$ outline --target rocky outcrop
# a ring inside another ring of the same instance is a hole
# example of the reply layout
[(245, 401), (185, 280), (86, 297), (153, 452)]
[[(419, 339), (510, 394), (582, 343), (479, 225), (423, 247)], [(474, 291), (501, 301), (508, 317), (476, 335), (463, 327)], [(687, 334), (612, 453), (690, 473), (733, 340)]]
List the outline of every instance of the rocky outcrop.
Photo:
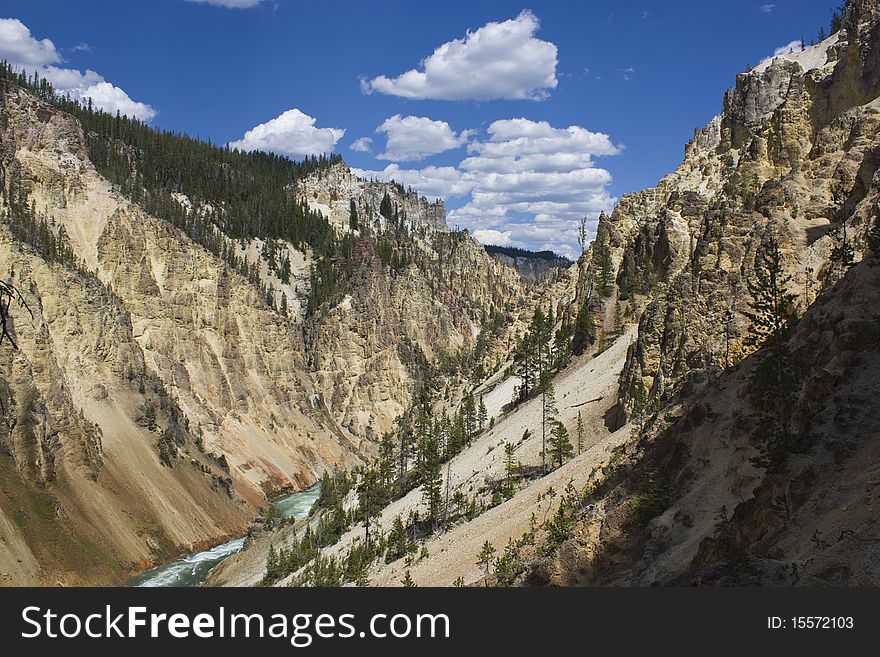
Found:
[(380, 206), (386, 193), (398, 214), (398, 218), (411, 232), (424, 234), (432, 230), (447, 230), (445, 207), (442, 198), (431, 202), (412, 188), (406, 189), (399, 184), (365, 180), (356, 176), (347, 165), (338, 162), (327, 170), (318, 172), (298, 182), (293, 191), (296, 196), (307, 201), (312, 209), (321, 211), (339, 231), (351, 230), (350, 221), (352, 200), (359, 216), (364, 220), (363, 224), (380, 233), (386, 229), (391, 218), (379, 214)]
[(876, 1), (853, 2), (844, 22), (845, 28), (817, 46), (772, 59), (737, 77), (735, 88), (725, 96), (723, 111), (686, 146), (684, 163), (653, 189), (625, 197), (608, 220), (610, 227), (623, 238), (623, 250), (613, 252), (621, 290), (637, 296), (645, 306), (638, 335), (622, 375), (616, 424), (665, 402), (689, 372), (730, 366), (749, 352), (743, 341), (749, 327), (746, 280), (752, 276), (755, 253), (770, 235), (779, 241), (802, 313), (821, 289), (833, 285), (842, 272), (828, 257), (846, 239), (858, 259), (866, 226), (880, 196), (877, 172), (880, 161), (880, 116), (877, 51), (879, 21)]
[[(298, 188), (304, 199), (328, 214), (335, 224), (358, 237), (346, 271), (346, 294), (320, 308), (304, 327), (308, 362), (322, 403), (338, 425), (361, 439), (360, 448), (370, 451), (373, 441), (392, 428), (425, 384), (435, 386), (446, 373), (461, 386), (460, 371), (470, 369), (481, 331), (483, 343), (476, 358), (484, 362), (485, 370), (498, 366), (507, 356), (511, 320), (532, 302), (526, 286), (513, 269), (492, 259), (467, 233), (447, 230), (441, 207), (391, 184), (356, 179), (344, 164), (337, 164), (325, 172), (308, 177)], [(351, 203), (358, 209), (359, 225), (353, 230), (349, 225)], [(386, 194), (391, 207), (391, 221), (379, 212)]]
[[(308, 374), (299, 324), (274, 312), (258, 289), (169, 224), (144, 213), (99, 176), (89, 160), (78, 123), (73, 118), (13, 87), (5, 93), (0, 110), (3, 137), (0, 158), (5, 191), (13, 181), (54, 234), (63, 232), (79, 266), (52, 263), (4, 232), (0, 271), (21, 289), (35, 317), (20, 308), (14, 318), (20, 353), (5, 345), (2, 378), (6, 426), (2, 432), (2, 482), (10, 510), (22, 506), (22, 517), (3, 517), (4, 545), (11, 546), (0, 568), (10, 582), (113, 582), (141, 567), (243, 531), (272, 491), (309, 486), (326, 468), (351, 466), (361, 460), (353, 438), (339, 428), (319, 402)], [(68, 551), (54, 548), (66, 543), (36, 537), (67, 535), (86, 542)]]
[(531, 576), (543, 583), (603, 585), (745, 585), (874, 586), (880, 577), (876, 564), (878, 519), (876, 512), (878, 404), (877, 368), (880, 363), (880, 267), (861, 262), (806, 312), (788, 343), (792, 359), (791, 384), (794, 393), (790, 441), (794, 447), (784, 466), (770, 470), (755, 463), (752, 377), (760, 362), (758, 353), (748, 356), (735, 367), (714, 377), (693, 373), (670, 404), (620, 451), (610, 467), (592, 483), (590, 499), (573, 535), (550, 559), (535, 562)]

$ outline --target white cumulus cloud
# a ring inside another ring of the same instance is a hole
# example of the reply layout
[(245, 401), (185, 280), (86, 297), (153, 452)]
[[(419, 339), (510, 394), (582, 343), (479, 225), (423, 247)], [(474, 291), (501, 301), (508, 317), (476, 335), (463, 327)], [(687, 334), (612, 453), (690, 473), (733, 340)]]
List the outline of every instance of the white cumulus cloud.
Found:
[(473, 232), (473, 237), (483, 244), (502, 246), (506, 246), (511, 244), (511, 239), (512, 231), (502, 231), (490, 229), (478, 229)]
[(268, 151), (295, 157), (332, 152), (336, 144), (345, 135), (345, 128), (319, 128), (315, 126), (316, 119), (302, 112), (298, 109), (293, 108), (266, 122), (258, 125), (245, 133), (242, 139), (230, 142), (229, 147), (246, 151), (257, 150)]
[(202, 4), (206, 4), (221, 7), (242, 9), (255, 7), (263, 0), (188, 0), (186, 1)]
[[(36, 71), (50, 82), (57, 92), (68, 95), (74, 100), (86, 100), (90, 98), (95, 106), (112, 114), (118, 112), (147, 122), (156, 116), (156, 110), (147, 104), (133, 100), (120, 88), (108, 82), (99, 74), (91, 70), (82, 71), (55, 65), (65, 62), (50, 39), (38, 40), (32, 36), (30, 30), (16, 18), (0, 19), (0, 58), (5, 59), (14, 66), (31, 72)], [(84, 50), (83, 44), (78, 44), (73, 50)]]
[(546, 98), (550, 90), (556, 88), (557, 46), (552, 43), (534, 37), (541, 24), (532, 12), (526, 10), (514, 19), (501, 22), (490, 22), (460, 39), (455, 39), (440, 46), (422, 62), (419, 69), (412, 69), (394, 78), (381, 75), (370, 80), (362, 79), (361, 88), (366, 93), (376, 92), (412, 99), (461, 100), (486, 101), (496, 99), (523, 99), (538, 100)]
[(35, 40), (27, 26), (17, 19), (11, 18), (0, 19), (0, 58), (22, 66), (40, 66), (57, 63), (63, 60), (50, 39)]
[(799, 40), (794, 40), (784, 45), (779, 47), (774, 50), (773, 56), (778, 56), (802, 51), (802, 41), (798, 39)]
[(454, 167), (448, 166), (441, 167), (430, 166), (419, 169), (402, 169), (396, 164), (389, 164), (382, 170), (378, 171), (374, 170), (352, 169), (357, 176), (385, 181), (394, 181), (407, 187), (411, 187), (430, 199), (459, 197), (467, 195), (471, 188), (469, 183), (465, 181), (461, 171)]
[(544, 121), (517, 118), (496, 121), (487, 128), (488, 138), (470, 142), (467, 156), (457, 167), (426, 167), (419, 169), (403, 169), (394, 163), (379, 171), (355, 171), (359, 175), (409, 185), (431, 197), (466, 197), (466, 204), (449, 212), (449, 225), (467, 228), (480, 242), (515, 246), (538, 250), (553, 250), (570, 257), (578, 256), (577, 235), (580, 218), (587, 216), (589, 228), (594, 234), (599, 212), (612, 210), (615, 200), (607, 191), (612, 179), (608, 171), (595, 165), (593, 157), (616, 155), (621, 149), (604, 133), (592, 132), (580, 126), (557, 128)]
[(349, 147), (351, 151), (367, 153), (371, 152), (372, 139), (368, 137), (361, 137), (352, 142)]
[(398, 114), (386, 119), (375, 131), (385, 134), (387, 139), (385, 151), (377, 158), (395, 161), (418, 161), (428, 156), (444, 152), (463, 145), (471, 133), (468, 130), (456, 135), (447, 122), (433, 120), (426, 117), (407, 116), (403, 117)]
[(613, 155), (619, 153), (619, 147), (615, 145), (607, 134), (592, 132), (580, 126), (570, 126), (566, 128), (554, 128), (547, 122), (518, 118), (494, 121), (487, 130), (490, 136), (489, 141), (475, 142), (468, 146), (469, 157), (460, 164), (463, 169), (483, 173), (553, 172), (574, 170), (591, 167), (593, 155)]

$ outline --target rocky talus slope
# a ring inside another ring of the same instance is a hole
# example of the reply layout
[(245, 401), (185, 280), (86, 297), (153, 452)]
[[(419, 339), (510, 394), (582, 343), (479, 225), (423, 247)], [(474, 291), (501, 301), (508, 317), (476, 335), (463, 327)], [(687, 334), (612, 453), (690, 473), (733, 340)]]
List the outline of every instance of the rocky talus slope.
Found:
[(140, 210), (98, 175), (88, 159), (78, 122), (21, 90), (7, 91), (0, 109), (4, 187), (15, 183), (54, 232), (63, 229), (80, 267), (54, 265), (5, 234), (3, 267), (35, 315), (13, 304), (13, 327), (22, 351), (5, 353), (4, 491), (19, 503), (4, 506), (7, 554), (2, 570), (9, 582), (106, 582), (124, 578), (129, 571), (244, 531), (269, 491), (308, 486), (324, 468), (358, 462), (353, 443), (316, 405), (305, 367), (301, 333), (267, 306), (261, 293), (176, 229)]
[(0, 228), (0, 267), (10, 272), (29, 309), (12, 306), (16, 351), (7, 340), (0, 349), (0, 399), (4, 415), (0, 447), (0, 584), (63, 584), (110, 583), (124, 579), (128, 573), (176, 555), (180, 550), (209, 545), (225, 536), (239, 533), (249, 524), (249, 512), (234, 500), (226, 465), (204, 451), (183, 424), (182, 415), (160, 381), (147, 366), (143, 351), (136, 340), (130, 314), (119, 299), (90, 274), (79, 274), (45, 260), (14, 242), (5, 228)]
[(251, 502), (259, 502), (263, 490), (306, 485), (326, 463), (351, 461), (352, 444), (323, 425), (312, 407), (308, 382), (302, 373), (305, 367), (301, 333), (268, 307), (257, 290), (180, 232), (126, 200), (97, 174), (89, 161), (77, 122), (68, 115), (49, 109), (24, 92), (6, 94), (3, 107), (5, 153), (9, 175), (15, 175), (38, 212), (44, 214), (54, 226), (64, 227), (75, 254), (119, 299), (130, 316), (133, 334), (149, 370), (159, 378), (185, 415), (193, 432), (202, 437), (206, 448), (226, 457), (239, 493)]
[(759, 354), (750, 356), (719, 377), (694, 372), (670, 404), (612, 456), (607, 471), (589, 483), (590, 496), (571, 538), (550, 555), (535, 561), (525, 581), (532, 584), (576, 585), (876, 585), (880, 576), (877, 570), (878, 508), (878, 365), (880, 361), (880, 267), (865, 262), (856, 266), (804, 315), (789, 343), (795, 399), (791, 420), (793, 449), (784, 466), (770, 471), (755, 462), (754, 431), (757, 419), (750, 392)]

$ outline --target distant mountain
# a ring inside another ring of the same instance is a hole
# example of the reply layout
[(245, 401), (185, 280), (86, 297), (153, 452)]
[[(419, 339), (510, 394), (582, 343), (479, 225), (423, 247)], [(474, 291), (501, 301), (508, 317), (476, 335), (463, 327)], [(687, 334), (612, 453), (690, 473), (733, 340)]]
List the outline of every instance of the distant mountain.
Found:
[(566, 258), (551, 251), (542, 251), (536, 252), (514, 247), (491, 245), (484, 246), (487, 253), (497, 260), (514, 268), (524, 280), (534, 283), (538, 280), (547, 272), (555, 268), (567, 268), (573, 263)]

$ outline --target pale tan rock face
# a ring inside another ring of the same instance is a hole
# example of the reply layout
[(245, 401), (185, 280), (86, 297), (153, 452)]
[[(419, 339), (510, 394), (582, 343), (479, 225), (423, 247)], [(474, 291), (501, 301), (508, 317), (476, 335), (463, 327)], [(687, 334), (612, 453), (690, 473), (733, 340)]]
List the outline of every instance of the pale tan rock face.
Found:
[[(245, 529), (251, 512), (227, 493), (225, 472), (218, 462), (201, 451), (181, 426), (174, 404), (161, 393), (161, 382), (146, 369), (143, 353), (133, 335), (130, 315), (122, 303), (95, 278), (51, 264), (14, 242), (4, 226), (0, 230), (0, 269), (19, 288), (28, 307), (11, 306), (17, 351), (6, 341), (0, 350), (0, 398), (4, 407), (0, 442), (0, 584), (116, 583), (137, 569)], [(174, 449), (163, 463), (158, 446), (160, 436), (167, 431), (173, 436)], [(153, 423), (145, 422), (146, 407), (153, 407)]]
[(777, 58), (737, 77), (735, 88), (725, 96), (723, 111), (687, 145), (683, 164), (653, 189), (624, 197), (610, 218), (611, 231), (622, 236), (624, 248), (613, 252), (619, 267), (618, 281), (648, 298), (639, 333), (621, 376), (619, 421), (667, 397), (691, 370), (730, 365), (748, 352), (743, 341), (748, 329), (748, 294), (744, 278), (751, 276), (756, 251), (769, 234), (779, 239), (802, 311), (814, 299), (820, 287), (832, 284), (840, 275), (827, 261), (831, 249), (842, 241), (842, 226), (846, 224), (848, 241), (859, 254), (867, 218), (874, 214), (880, 189), (876, 174), (880, 161), (880, 117), (877, 44), (880, 31), (876, 1), (850, 13), (846, 29), (805, 52)]
[[(302, 182), (296, 193), (327, 214), (335, 224), (347, 231), (352, 200), (358, 210), (361, 236), (354, 249), (349, 276), (349, 287), (343, 298), (321, 309), (305, 326), (308, 362), (323, 402), (338, 425), (365, 440), (359, 446), (370, 451), (372, 441), (394, 428), (396, 419), (409, 407), (418, 391), (444, 359), (472, 350), (481, 327), (490, 324), (496, 313), (509, 313), (512, 317), (531, 302), (527, 286), (513, 269), (492, 259), (481, 246), (465, 234), (448, 232), (442, 204), (431, 203), (413, 193), (402, 193), (395, 185), (358, 180), (342, 163), (321, 174), (315, 174)], [(376, 242), (391, 238), (409, 259), (409, 264), (396, 270), (381, 261)], [(405, 227), (406, 237), (395, 237), (394, 227), (378, 211), (386, 192)], [(497, 364), (507, 357), (502, 345), (508, 342), (506, 333), (493, 339), (486, 354), (486, 363)]]
[[(21, 495), (58, 508), (57, 517), (45, 519), (49, 532), (80, 531), (90, 523), (102, 524), (94, 549), (118, 565), (110, 568), (99, 556), (89, 560), (46, 553), (31, 536), (16, 529), (14, 520), (3, 516), (4, 564), (23, 563), (11, 581), (30, 582), (58, 576), (72, 582), (115, 581), (136, 567), (241, 531), (273, 491), (309, 486), (326, 468), (355, 466), (374, 451), (373, 440), (390, 430), (432, 373), (447, 360), (472, 350), (480, 329), (502, 313), (516, 321), (535, 300), (516, 272), (492, 259), (468, 235), (447, 232), (443, 207), (391, 185), (357, 180), (343, 164), (291, 191), (324, 208), (341, 232), (347, 230), (350, 201), (354, 199), (371, 234), (360, 238), (349, 272), (349, 294), (303, 319), (312, 254), (292, 253), (293, 277), (285, 288), (258, 262), (261, 280), (289, 298), (289, 319), (272, 310), (258, 289), (169, 224), (143, 212), (98, 175), (88, 157), (77, 121), (21, 91), (11, 90), (1, 105), (3, 171), (16, 177), (36, 209), (56, 229), (63, 227), (85, 271), (77, 275), (47, 263), (6, 235), (0, 254), (0, 274), (14, 269), (40, 310), (33, 326), (18, 312), (15, 329), (24, 336), (21, 353), (4, 350), (11, 378), (4, 393), (12, 426), (3, 436), (12, 469), (0, 474)], [(411, 264), (397, 270), (382, 264), (375, 245), (391, 227), (377, 212), (386, 191), (399, 210), (407, 234), (402, 243)], [(503, 327), (487, 346), (485, 360), (496, 366), (506, 358), (511, 336)], [(236, 247), (257, 259), (260, 243)], [(146, 419), (148, 405), (154, 406), (155, 422)]]
[(20, 94), (6, 101), (7, 128), (22, 181), (38, 209), (66, 230), (76, 253), (120, 299), (130, 315), (135, 339), (142, 349), (149, 371), (160, 378), (195, 430), (201, 433), (209, 450), (226, 456), (238, 491), (252, 503), (261, 503), (265, 492), (311, 484), (325, 467), (353, 464), (358, 459), (348, 439), (334, 427), (323, 425), (320, 410), (313, 407), (313, 391), (304, 373), (302, 338), (296, 326), (272, 312), (255, 288), (169, 224), (148, 215), (116, 193), (87, 160), (77, 122)]
[[(2, 439), (10, 468), (0, 478), (12, 491), (4, 510), (25, 504), (22, 519), (3, 518), (4, 545), (13, 545), (1, 559), (11, 582), (49, 581), (52, 577), (76, 583), (117, 581), (132, 570), (243, 531), (267, 495), (280, 489), (306, 487), (326, 468), (351, 466), (361, 459), (348, 434), (340, 430), (319, 403), (307, 373), (300, 327), (269, 309), (260, 292), (180, 232), (128, 202), (96, 173), (87, 157), (77, 122), (22, 92), (11, 91), (2, 103), (4, 172), (17, 177), (38, 212), (66, 231), (75, 254), (98, 278), (74, 274), (29, 253), (4, 232), (0, 263), (4, 278), (12, 271), (36, 315), (33, 321), (20, 309), (15, 317), (20, 353), (4, 345), (3, 378), (7, 425)], [(83, 535), (89, 546), (51, 552), (49, 544), (16, 525), (44, 509), (45, 532)], [(156, 407), (155, 429), (145, 426), (145, 404)], [(175, 436), (176, 448), (161, 442), (166, 429)]]
[(349, 231), (351, 201), (355, 201), (355, 207), (360, 216), (368, 218), (379, 233), (386, 227), (387, 219), (378, 214), (383, 197), (387, 193), (409, 226), (416, 230), (443, 230), (447, 228), (444, 202), (440, 199), (430, 202), (416, 191), (406, 190), (391, 183), (375, 182), (359, 178), (343, 163), (337, 163), (328, 170), (318, 172), (299, 182), (293, 193), (308, 202), (313, 209), (321, 211), (338, 230)]

